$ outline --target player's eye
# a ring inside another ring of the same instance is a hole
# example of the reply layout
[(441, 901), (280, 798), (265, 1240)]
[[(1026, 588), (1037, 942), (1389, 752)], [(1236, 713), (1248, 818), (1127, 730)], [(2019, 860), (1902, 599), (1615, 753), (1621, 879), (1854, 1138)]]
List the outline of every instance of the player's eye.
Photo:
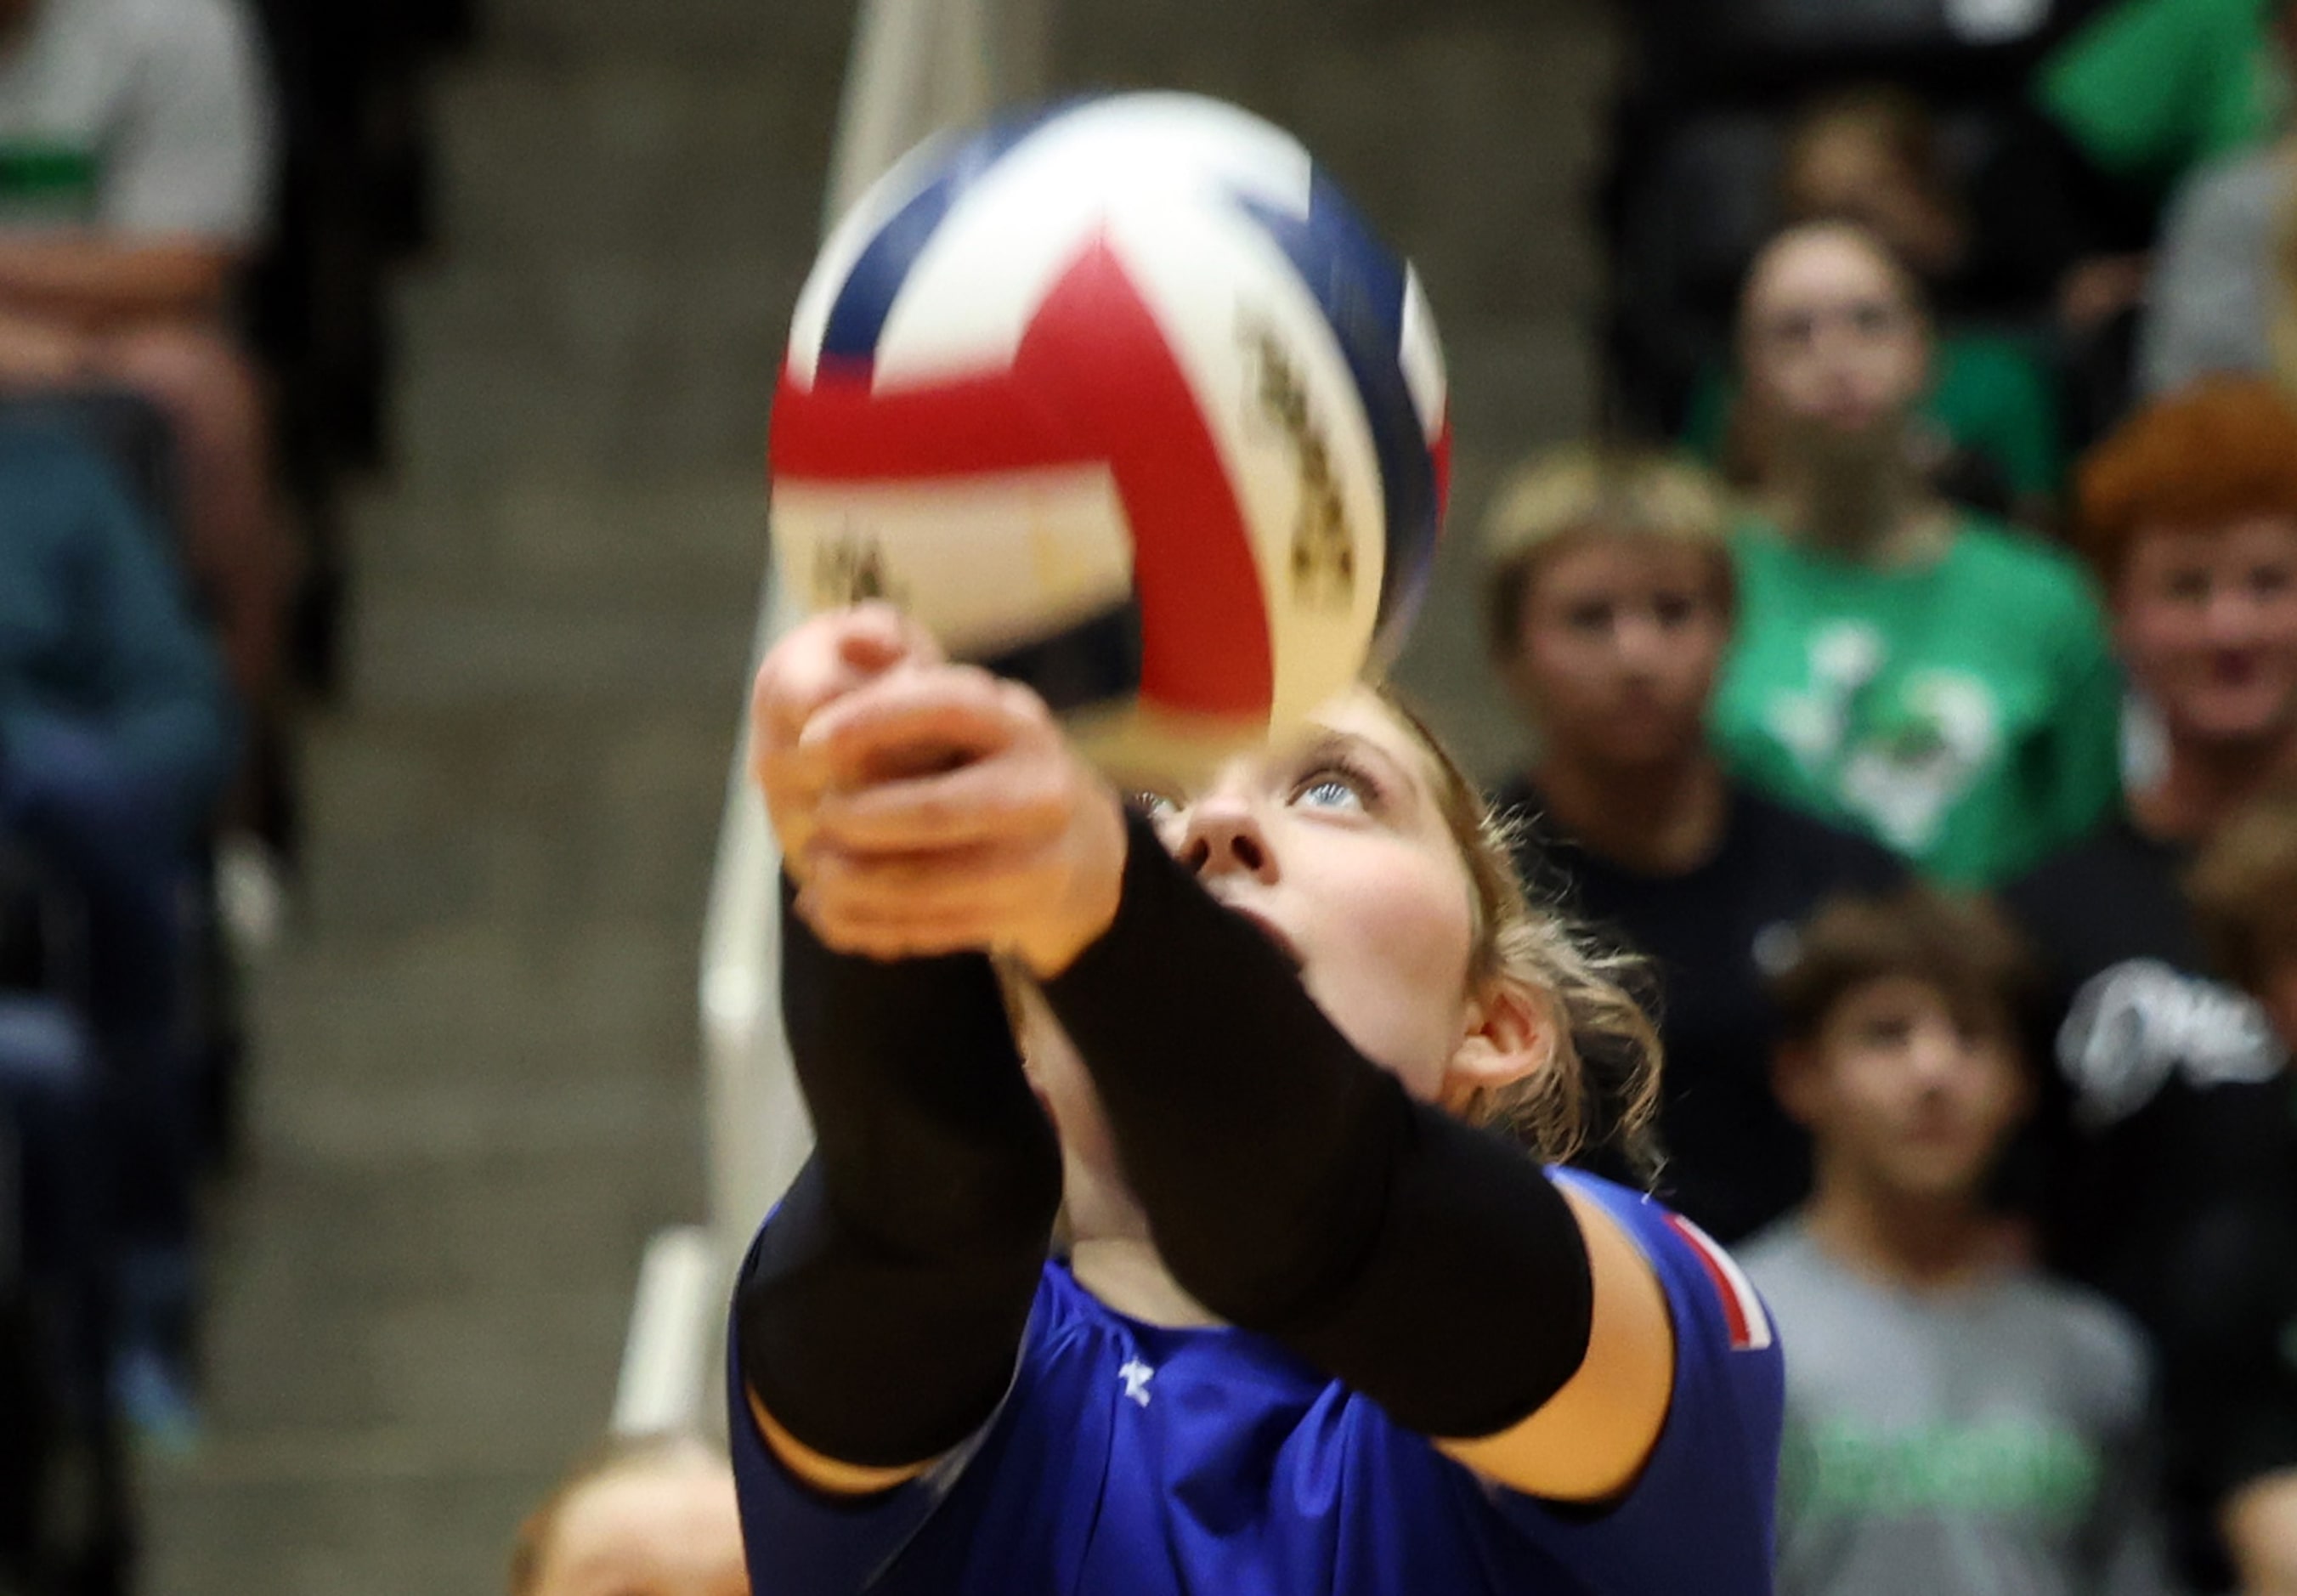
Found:
[(1152, 790), (1142, 789), (1128, 792), (1124, 798), (1125, 804), (1131, 810), (1152, 821), (1160, 821), (1177, 816), (1181, 811), (1181, 803), (1170, 794)]
[(1327, 760), (1305, 774), (1295, 785), (1289, 801), (1297, 807), (1319, 810), (1369, 812), (1378, 806), (1379, 786), (1367, 773), (1345, 761)]

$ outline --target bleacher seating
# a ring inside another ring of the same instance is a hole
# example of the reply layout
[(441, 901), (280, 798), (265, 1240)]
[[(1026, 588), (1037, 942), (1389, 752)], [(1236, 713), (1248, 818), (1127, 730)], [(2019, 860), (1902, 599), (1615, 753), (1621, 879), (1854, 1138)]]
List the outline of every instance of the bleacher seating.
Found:
[(9, 1439), (0, 1468), (0, 1572), (36, 1595), (102, 1596), (128, 1590), (136, 1551), (130, 1485), (119, 1420), (109, 1402), (112, 1333), (102, 1213), (99, 1074), (78, 996), (76, 917), (70, 894), (28, 854), (0, 851), (0, 1421)]
[(254, 0), (275, 63), (284, 137), (278, 211), (272, 245), (252, 271), (246, 300), (251, 333), (277, 383), (282, 473), (312, 547), (293, 636), (297, 661), (311, 685), (330, 691), (339, 681), (339, 617), (350, 576), (336, 526), (336, 497), (343, 473), (384, 465), (389, 452), (384, 400), (392, 363), (384, 300), (391, 268), (428, 244), (431, 160), (424, 84), (438, 52), (465, 42), (475, 24), (469, 0), (427, 0), (399, 7), (366, 0), (317, 7), (301, 0)]
[(2015, 95), (2039, 57), (2108, 0), (1629, 0), (1633, 82), (1638, 93), (1679, 103), (1789, 98), (1827, 80), (1878, 78), (1960, 99), (1985, 94)]
[[(70, 894), (29, 854), (0, 851), (0, 1592), (97, 1596), (132, 1589), (136, 1541), (130, 1479), (110, 1379), (114, 1345), (103, 1181), (106, 1108), (81, 998), (78, 918)], [(269, 246), (245, 284), (246, 325), (275, 382), (283, 487), (314, 545), (296, 644), (307, 680), (331, 684), (345, 562), (333, 526), (345, 477), (386, 458), (383, 395), (390, 376), (384, 300), (390, 270), (427, 243), (429, 164), (424, 79), (432, 59), (469, 35), (473, 12), (467, 0), (310, 4), (302, 0), (250, 0), (263, 25), (278, 86), (285, 137), (276, 221)], [(162, 530), (175, 529), (175, 457), (165, 421), (146, 403), (121, 393), (9, 399), (0, 415), (69, 427), (94, 441), (120, 467)], [(185, 894), (200, 978), (188, 1023), (211, 1112), (210, 1153), (225, 1137), (240, 1036), (232, 973), (203, 860)]]

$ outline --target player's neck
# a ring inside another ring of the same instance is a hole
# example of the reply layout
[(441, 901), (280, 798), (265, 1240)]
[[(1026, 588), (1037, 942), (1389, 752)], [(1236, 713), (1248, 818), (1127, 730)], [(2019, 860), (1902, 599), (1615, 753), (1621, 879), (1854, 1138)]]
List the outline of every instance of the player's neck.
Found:
[(1844, 1172), (1822, 1170), (1817, 1189), (1803, 1216), (1806, 1229), (1824, 1252), (1858, 1273), (1902, 1288), (1922, 1291), (1953, 1289), (1998, 1272), (2015, 1259), (2012, 1228), (1969, 1195), (1913, 1198)]
[(1072, 1246), (1069, 1268), (1079, 1284), (1106, 1305), (1130, 1319), (1168, 1329), (1213, 1328), (1223, 1323), (1181, 1288), (1146, 1236), (1081, 1237)]
[(1167, 1328), (1198, 1328), (1221, 1323), (1180, 1286), (1154, 1246), (1145, 1213), (1121, 1181), (1065, 1147), (1064, 1218), (1069, 1239), (1068, 1256), (1071, 1271), (1080, 1285), (1109, 1307), (1132, 1319)]
[(2242, 742), (2204, 742), (2172, 736), (2167, 765), (2160, 780), (2128, 795), (2129, 810), (2139, 829), (2150, 835), (2171, 842), (2198, 842), (2207, 837), (2233, 811), (2284, 777), (2297, 772), (2297, 730), (2285, 730), (2276, 735)]
[(1720, 848), (1728, 814), (1728, 787), (1719, 766), (1704, 746), (1696, 745), (1677, 756), (1644, 766), (1618, 766), (1567, 759), (1550, 760), (1535, 771), (1534, 779), (1552, 825), (1597, 857), (1645, 874), (1663, 876), (1687, 873), (1709, 860)]

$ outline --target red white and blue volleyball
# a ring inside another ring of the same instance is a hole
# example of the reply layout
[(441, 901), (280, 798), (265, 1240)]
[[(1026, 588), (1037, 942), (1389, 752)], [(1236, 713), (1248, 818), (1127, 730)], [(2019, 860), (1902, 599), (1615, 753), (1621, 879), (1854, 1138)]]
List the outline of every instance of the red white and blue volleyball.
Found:
[(1445, 498), (1449, 440), (1446, 374), (1421, 284), (1294, 137), (1234, 106), (1187, 95), (1140, 94), (1083, 99), (918, 148), (870, 190), (833, 232), (798, 302), (771, 430), (772, 520), (779, 580), (814, 609), (882, 596), (919, 619), (951, 654), (1021, 679), (1118, 757), (1173, 757), (1297, 722), (1397, 646), (1428, 581)]

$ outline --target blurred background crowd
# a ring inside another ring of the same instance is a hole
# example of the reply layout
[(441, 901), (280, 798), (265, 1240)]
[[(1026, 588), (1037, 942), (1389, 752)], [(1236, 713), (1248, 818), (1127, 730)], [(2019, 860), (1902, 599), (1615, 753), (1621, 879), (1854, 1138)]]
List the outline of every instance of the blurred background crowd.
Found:
[[(1257, 8), (1075, 3), (1050, 17), (1053, 81), (1201, 87), (1295, 127), (1423, 267), (1454, 354), (1461, 482), (1445, 573), (1402, 673), (1518, 815), (1527, 876), (1648, 959), (1668, 1048), (1663, 1195), (1741, 1253), (1791, 1346), (1782, 1592), (2297, 1592), (2297, 6), (2272, 0), (1384, 0)], [(699, 1205), (693, 950), (763, 555), (759, 455), (780, 334), (815, 234), (849, 7), (505, 1), (0, 0), (0, 1591), (498, 1589), (515, 1523), (604, 1416), (640, 1238)], [(575, 1493), (529, 1525), (515, 1585), (545, 1592)]]
[(416, 76), (470, 25), (461, 5), (309, 7), (219, 0), (11, 0), (0, 8), (0, 1582), (125, 1589), (134, 1542), (128, 1436), (181, 1447), (193, 1434), (201, 1187), (228, 1166), (244, 1044), (241, 961), (276, 932), (300, 845), (297, 754), (301, 705), (334, 691), (341, 630), (342, 484), (383, 458), (386, 276), (425, 241), (430, 218)]

